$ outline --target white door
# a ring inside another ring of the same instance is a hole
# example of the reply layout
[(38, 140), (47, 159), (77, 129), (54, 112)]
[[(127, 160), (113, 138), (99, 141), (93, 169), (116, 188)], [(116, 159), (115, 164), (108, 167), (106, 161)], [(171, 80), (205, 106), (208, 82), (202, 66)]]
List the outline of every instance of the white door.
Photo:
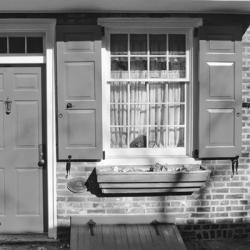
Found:
[(41, 94), (41, 67), (0, 67), (0, 232), (9, 233), (38, 232), (43, 232), (43, 167), (38, 167), (39, 155), (39, 147), (42, 143)]

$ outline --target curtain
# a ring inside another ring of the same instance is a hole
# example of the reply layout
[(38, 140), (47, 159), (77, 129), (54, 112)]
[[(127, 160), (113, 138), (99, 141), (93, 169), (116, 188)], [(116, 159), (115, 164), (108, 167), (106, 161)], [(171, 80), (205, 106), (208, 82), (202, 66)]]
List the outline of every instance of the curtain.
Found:
[(123, 148), (130, 147), (147, 147), (151, 148), (170, 147), (184, 147), (185, 103), (184, 83), (168, 83), (164, 82), (156, 83), (148, 83), (149, 86), (143, 82), (112, 82), (110, 85), (110, 106), (111, 142), (111, 147)]
[[(180, 78), (185, 77), (185, 57), (175, 57), (181, 55), (185, 55), (185, 35), (179, 34), (150, 34), (149, 36), (142, 34), (111, 34), (111, 78), (118, 79), (110, 84), (110, 118), (111, 148), (146, 147), (151, 148), (184, 147), (185, 105), (185, 92), (184, 83), (172, 82), (163, 82), (162, 79), (167, 78)], [(133, 81), (126, 82), (120, 80), (125, 79), (144, 79), (148, 77), (152, 79), (161, 79), (159, 82), (150, 82), (146, 83), (142, 81), (133, 82)], [(150, 57), (147, 56), (148, 50)], [(129, 55), (128, 50), (130, 50), (130, 57)]]

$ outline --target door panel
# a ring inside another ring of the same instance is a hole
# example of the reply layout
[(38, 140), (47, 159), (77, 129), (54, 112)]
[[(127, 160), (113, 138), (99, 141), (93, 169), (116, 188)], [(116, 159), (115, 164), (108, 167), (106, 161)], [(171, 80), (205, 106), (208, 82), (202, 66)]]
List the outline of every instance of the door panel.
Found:
[[(42, 144), (41, 97), (41, 67), (9, 67), (7, 68), (0, 68), (0, 76), (2, 75), (3, 82), (2, 95), (0, 95), (0, 116), (2, 123), (0, 126), (0, 132), (5, 136), (4, 141), (0, 142), (3, 146), (0, 150), (0, 178), (5, 180), (0, 187), (0, 204), (5, 204), (0, 206), (0, 211), (4, 211), (0, 215), (0, 232), (10, 233), (31, 232), (43, 232), (43, 169), (38, 167), (37, 163), (39, 159), (38, 145)], [(6, 115), (4, 103), (8, 97), (11, 101), (11, 113)]]
[[(40, 177), (39, 175), (40, 173), (34, 169), (30, 169), (30, 167), (25, 168), (27, 169), (17, 169), (16, 173), (17, 181), (17, 206), (16, 211), (17, 209), (17, 215), (22, 216), (28, 215), (39, 216), (41, 212), (40, 209), (40, 193), (36, 181), (40, 181)], [(23, 183), (29, 183), (29, 185), (23, 185)]]
[(38, 112), (39, 106), (37, 102), (32, 101), (28, 102), (26, 101), (17, 101), (16, 104), (17, 117), (16, 118), (16, 143), (15, 143), (18, 148), (23, 147), (36, 147), (39, 143), (39, 129), (38, 122), (39, 124), (38, 116)]

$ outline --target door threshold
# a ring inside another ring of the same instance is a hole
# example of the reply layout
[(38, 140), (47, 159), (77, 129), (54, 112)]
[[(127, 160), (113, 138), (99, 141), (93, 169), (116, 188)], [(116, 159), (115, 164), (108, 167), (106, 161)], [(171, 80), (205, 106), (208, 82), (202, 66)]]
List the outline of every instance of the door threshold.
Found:
[(13, 244), (35, 244), (46, 243), (57, 244), (58, 242), (58, 240), (48, 238), (48, 234), (40, 234), (29, 233), (25, 234), (0, 234), (0, 245)]

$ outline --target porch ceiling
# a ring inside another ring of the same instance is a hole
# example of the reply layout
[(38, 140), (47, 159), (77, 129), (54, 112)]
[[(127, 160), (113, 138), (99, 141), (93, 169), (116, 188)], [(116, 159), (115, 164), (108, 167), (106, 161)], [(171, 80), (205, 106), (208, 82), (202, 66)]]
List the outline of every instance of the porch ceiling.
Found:
[(240, 13), (250, 13), (250, 0), (0, 0), (0, 12), (60, 12), (118, 12), (207, 12)]

